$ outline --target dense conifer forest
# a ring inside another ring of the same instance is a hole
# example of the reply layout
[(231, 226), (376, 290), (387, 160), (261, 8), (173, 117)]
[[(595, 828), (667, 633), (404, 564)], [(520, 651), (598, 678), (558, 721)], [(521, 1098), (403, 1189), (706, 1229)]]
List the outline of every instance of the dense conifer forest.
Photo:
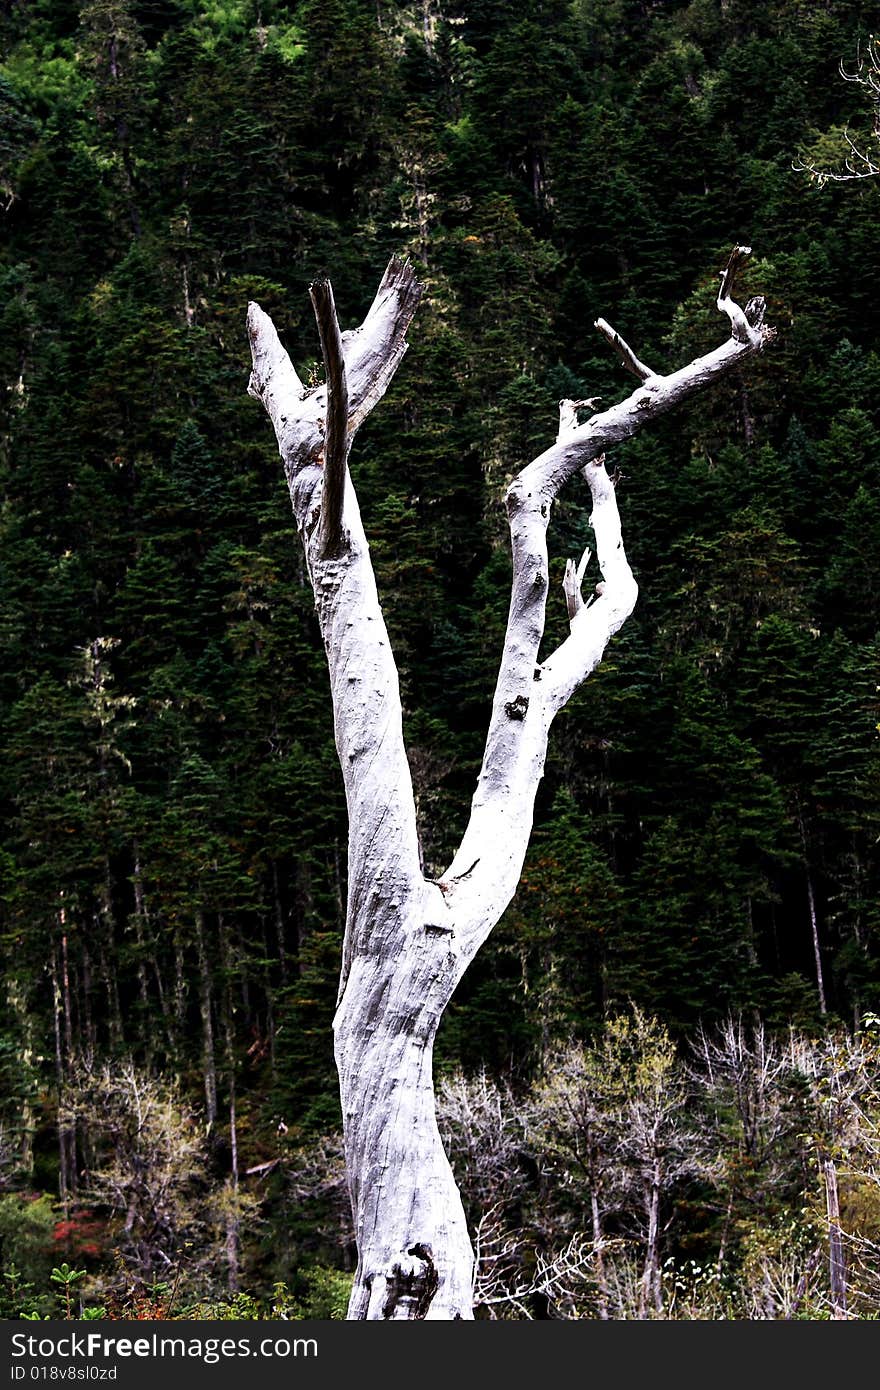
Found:
[[(735, 242), (753, 246), (746, 291), (765, 294), (777, 338), (759, 359), (610, 457), (640, 602), (554, 731), (530, 850), (517, 898), (466, 976), (441, 1029), (436, 1064), (442, 1127), (478, 1240), (478, 1317), (869, 1318), (880, 1308), (880, 435), (878, 179), (822, 180), (796, 166), (841, 169), (847, 131), (870, 147), (875, 112), (852, 73), (870, 37), (870, 6), (808, 0), (83, 0), (0, 0), (0, 1315), (342, 1317), (354, 1254), (343, 1180), (331, 1032), (345, 903), (346, 825), (323, 651), (275, 441), (248, 386), (247, 301), (270, 311), (304, 380), (321, 373), (307, 284), (329, 272), (344, 327), (360, 321), (391, 253), (410, 257), (427, 287), (395, 385), (359, 437), (351, 461), (398, 666), (426, 872), (440, 874), (461, 834), (482, 748), (510, 592), (504, 484), (555, 437), (559, 397), (619, 399), (628, 381), (592, 324), (605, 315), (648, 361), (670, 370), (718, 343), (717, 276)], [(548, 640), (564, 633), (563, 564), (590, 543), (588, 496), (569, 486), (554, 513)]]

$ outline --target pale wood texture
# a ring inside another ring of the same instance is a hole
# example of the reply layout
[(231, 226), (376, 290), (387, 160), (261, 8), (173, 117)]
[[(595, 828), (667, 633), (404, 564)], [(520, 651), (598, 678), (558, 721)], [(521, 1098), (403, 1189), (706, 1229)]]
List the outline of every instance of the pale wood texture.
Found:
[[(514, 896), (526, 851), (552, 720), (594, 668), (635, 605), (638, 590), (625, 554), (614, 485), (604, 465), (604, 452), (755, 353), (767, 339), (761, 300), (741, 310), (732, 297), (734, 275), (747, 250), (736, 248), (723, 278), (718, 305), (731, 321), (732, 335), (720, 348), (665, 377), (651, 372), (603, 320), (600, 328), (641, 384), (625, 401), (578, 424), (579, 411), (593, 410), (596, 401), (562, 401), (557, 442), (513, 479), (506, 493), (513, 566), (510, 608), (483, 760), (466, 830), (453, 861), (437, 883), (426, 880), (420, 866), (414, 795), (404, 744), (398, 680), (347, 460), (353, 434), (385, 392), (406, 350), (406, 333), (422, 292), (411, 267), (393, 258), (362, 326), (340, 335), (329, 282), (311, 286), (329, 383), (309, 390), (302, 385), (268, 316), (253, 303), (247, 315), (253, 362), (249, 391), (264, 404), (274, 427), (305, 552), (328, 661), (337, 746), (349, 813), (347, 918), (334, 1034), (344, 1124), (346, 1163), (360, 1257), (348, 1317), (356, 1319), (472, 1319), (474, 1258), (460, 1197), (437, 1130), (431, 1055), (440, 1018), (467, 966)], [(540, 659), (549, 584), (546, 535), (554, 498), (577, 472), (587, 482), (600, 578), (588, 603), (580, 595), (588, 558), (568, 566), (564, 588), (572, 630), (551, 655)]]

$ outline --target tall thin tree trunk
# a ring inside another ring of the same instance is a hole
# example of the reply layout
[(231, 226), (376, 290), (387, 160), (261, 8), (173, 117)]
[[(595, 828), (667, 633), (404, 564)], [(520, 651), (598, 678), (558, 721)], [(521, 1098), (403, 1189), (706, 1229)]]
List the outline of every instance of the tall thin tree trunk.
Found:
[(190, 264), (188, 246), (191, 233), (191, 220), (188, 213), (183, 218), (184, 239), (187, 246), (183, 253), (182, 266), (182, 279), (184, 320), (189, 329), (193, 326), (195, 319), (195, 311), (191, 300), (190, 289), (189, 268)]
[(34, 1165), (34, 1138), (36, 1126), (36, 1115), (33, 1096), (36, 1089), (35, 1058), (36, 1017), (28, 1007), (27, 996), (18, 979), (10, 975), (7, 981), (7, 1000), (11, 1013), (15, 1020), (21, 1042), (20, 1053), (22, 1076), (22, 1086), (19, 1115), (20, 1141), (18, 1165), (23, 1173), (31, 1177)]
[(218, 917), (218, 928), (224, 972), (223, 1011), (224, 1044), (229, 1106), (230, 1156), (230, 1190), (226, 1213), (226, 1234), (227, 1284), (230, 1295), (236, 1293), (239, 1287), (240, 1247), (239, 1174), (236, 1093), (235, 1054), (232, 1021), (232, 988), (234, 965), (228, 929), (224, 915), (220, 913)]
[(593, 1176), (590, 1183), (590, 1193), (593, 1247), (595, 1255), (596, 1284), (597, 1288), (597, 1313), (600, 1320), (609, 1320), (609, 1300), (604, 1251), (604, 1234), (597, 1182)]
[(816, 973), (819, 1007), (821, 1015), (826, 1015), (827, 1009), (822, 962), (821, 957), (815, 899), (811, 874), (807, 866), (806, 871), (806, 884), (811, 931)]
[(182, 1040), (186, 1035), (186, 1004), (187, 988), (184, 949), (180, 931), (175, 929), (173, 937), (173, 960), (174, 964), (173, 985), (173, 1008), (174, 1026), (178, 1041)]
[(81, 961), (79, 999), (79, 1016), (82, 1021), (80, 1031), (84, 1036), (87, 1056), (94, 1056), (97, 1048), (97, 1032), (92, 1004), (94, 989), (91, 956), (87, 940), (83, 939), (81, 946)]
[[(169, 999), (156, 946), (156, 935), (151, 918), (151, 913), (147, 898), (139, 842), (134, 840), (134, 858), (133, 887), (135, 899), (135, 920), (138, 949), (144, 953), (145, 967), (148, 960), (155, 984), (166, 1035), (168, 1052), (175, 1063), (179, 1062), (179, 1041), (178, 1020)], [(149, 1009), (149, 989), (146, 978), (141, 988), (142, 1000)], [(181, 992), (180, 1011), (182, 1017), (183, 1005)], [(175, 935), (175, 949), (178, 943)]]
[(53, 1000), (53, 1023), (55, 1050), (55, 1062), (58, 1109), (57, 1131), (59, 1158), (59, 1194), (65, 1219), (68, 1215), (70, 1197), (75, 1188), (75, 1133), (71, 1134), (71, 1123), (63, 1117), (67, 1076), (62, 1029), (64, 1003), (60, 975), (58, 953), (53, 944), (49, 966)]
[[(135, 842), (134, 868), (132, 877), (135, 905), (132, 924), (134, 928), (137, 963), (138, 990), (140, 998), (142, 1018), (141, 1032), (143, 1039), (145, 1061), (148, 1069), (152, 1066), (153, 1050), (152, 1030), (150, 1026), (150, 1003), (147, 972), (147, 948), (145, 930), (146, 920), (143, 878), (137, 842)], [(167, 1032), (167, 1019), (165, 1015), (165, 1002), (160, 990), (160, 1006)]]
[(658, 1315), (662, 1312), (662, 1293), (660, 1275), (659, 1242), (659, 1216), (660, 1182), (659, 1164), (655, 1160), (646, 1190), (647, 1237), (645, 1259), (639, 1299), (639, 1318), (645, 1318), (651, 1304)]
[(819, 1008), (822, 1016), (826, 1016), (827, 1008), (818, 927), (817, 915), (813, 883), (810, 868), (805, 824), (802, 812), (798, 805), (797, 817), (804, 857), (804, 866), (808, 908), (816, 973)]
[(102, 948), (100, 954), (101, 975), (107, 999), (108, 1026), (111, 1046), (116, 1052), (120, 1052), (124, 1043), (124, 1032), (118, 984), (111, 869), (109, 859), (105, 859), (103, 880), (98, 913), (101, 928)]
[(822, 1167), (825, 1183), (826, 1205), (828, 1224), (829, 1252), (829, 1275), (832, 1315), (833, 1320), (847, 1320), (847, 1284), (845, 1255), (840, 1220), (839, 1192), (836, 1165), (833, 1159), (828, 1155), (822, 1157)]
[(274, 914), (278, 960), (282, 986), (287, 984), (288, 974), (284, 915), (281, 897), (277, 861), (272, 859), (272, 877)]
[(62, 927), (61, 938), (61, 986), (64, 1024), (65, 1064), (65, 1076), (71, 1063), (73, 1055), (73, 1029), (68, 946), (68, 937), (66, 929), (66, 915), (65, 910), (62, 906), (60, 917)]
[(200, 907), (195, 913), (195, 931), (199, 977), (199, 996), (202, 1038), (203, 1077), (206, 1103), (206, 1116), (208, 1132), (212, 1131), (217, 1117), (217, 1087), (212, 1010), (212, 994), (210, 969), (205, 938), (204, 913)]

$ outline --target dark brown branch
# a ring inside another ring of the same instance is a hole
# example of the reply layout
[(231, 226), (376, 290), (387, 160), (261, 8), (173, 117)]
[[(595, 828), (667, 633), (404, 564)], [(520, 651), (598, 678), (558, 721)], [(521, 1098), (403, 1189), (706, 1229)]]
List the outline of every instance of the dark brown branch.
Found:
[(639, 379), (644, 381), (655, 375), (636, 355), (625, 341), (603, 318), (598, 318), (594, 325), (607, 340), (620, 358), (625, 368)]
[(342, 545), (342, 519), (349, 440), (348, 431), (348, 392), (341, 333), (339, 327), (332, 287), (328, 278), (319, 278), (311, 284), (310, 293), (320, 338), (327, 385), (327, 400), (324, 436), (324, 472), (321, 509), (321, 550), (325, 557), (338, 553)]

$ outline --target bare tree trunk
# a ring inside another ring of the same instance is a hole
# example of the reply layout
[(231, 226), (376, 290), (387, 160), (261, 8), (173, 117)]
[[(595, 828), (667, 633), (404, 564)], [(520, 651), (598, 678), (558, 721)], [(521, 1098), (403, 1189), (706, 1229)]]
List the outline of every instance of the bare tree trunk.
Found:
[(208, 1131), (212, 1131), (217, 1115), (217, 1088), (213, 1025), (211, 980), (205, 939), (204, 914), (200, 908), (195, 911), (195, 930), (199, 975), (199, 998), (202, 1033), (203, 1076), (206, 1102), (206, 1118)]
[[(336, 1020), (336, 1047), (345, 1129), (345, 1147), (359, 1256), (349, 1317), (377, 1319), (472, 1318), (473, 1255), (460, 1196), (436, 1124), (432, 1070), (432, 1044), (442, 1010), (453, 990), (453, 978), (434, 949), (425, 961), (417, 934), (422, 928), (414, 912), (406, 974), (394, 980), (402, 1010), (387, 1011), (388, 973), (359, 958), (354, 963), (350, 987)], [(428, 995), (422, 1007), (413, 989)]]
[(276, 933), (276, 939), (282, 986), (286, 985), (288, 977), (287, 958), (285, 944), (285, 922), (280, 890), (277, 859), (272, 859), (272, 875), (274, 914)]
[(61, 987), (63, 1008), (65, 1055), (65, 1075), (69, 1069), (73, 1056), (73, 1030), (68, 943), (68, 936), (66, 928), (66, 912), (62, 906), (60, 914), (61, 926)]
[(62, 1118), (62, 1107), (68, 1072), (69, 1052), (65, 1055), (62, 1039), (62, 1013), (64, 1005), (60, 980), (57, 951), (53, 945), (49, 967), (53, 998), (53, 1018), (56, 1078), (59, 1112), (57, 1125), (59, 1160), (59, 1194), (65, 1218), (69, 1210), (69, 1200), (76, 1187), (76, 1135), (70, 1121)]
[[(64, 1024), (64, 1052), (61, 1073), (62, 1080), (65, 1084), (70, 1076), (74, 1055), (73, 1023), (66, 909), (62, 904), (59, 914), (61, 929), (61, 989)], [(76, 1124), (74, 1120), (65, 1120), (60, 1130), (62, 1198), (66, 1209), (69, 1196), (75, 1194), (78, 1186), (77, 1161), (77, 1139)]]
[(229, 1201), (226, 1213), (226, 1230), (227, 1286), (230, 1294), (237, 1293), (239, 1285), (240, 1245), (238, 1134), (237, 1125), (235, 1056), (232, 1022), (232, 985), (234, 964), (228, 930), (224, 917), (220, 913), (218, 924), (225, 976), (223, 1021), (226, 1070), (229, 1102), (230, 1166), (230, 1182)]
[(847, 1320), (847, 1288), (845, 1255), (840, 1220), (839, 1196), (836, 1164), (830, 1156), (822, 1156), (822, 1168), (825, 1182), (826, 1206), (828, 1222), (829, 1256), (829, 1272), (832, 1315), (833, 1320)]
[(87, 940), (83, 940), (80, 951), (81, 959), (79, 998), (80, 1033), (84, 1040), (84, 1046), (89, 1056), (93, 1056), (97, 1048), (97, 1034), (92, 1004), (93, 990), (92, 965)]
[(36, 1091), (35, 1048), (36, 1019), (34, 1013), (29, 1009), (26, 993), (17, 979), (10, 975), (6, 985), (7, 1003), (16, 1022), (20, 1044), (19, 1054), (21, 1062), (23, 1087), (21, 1094), (19, 1122), (20, 1126), (20, 1142), (18, 1166), (28, 1177), (32, 1176), (34, 1165), (34, 1138), (36, 1130), (36, 1112), (34, 1104), (34, 1095)]
[(808, 866), (806, 872), (806, 883), (811, 930), (817, 981), (817, 985), (820, 1013), (824, 1016), (827, 1012), (827, 1008), (820, 948), (815, 900), (811, 875)]
[(184, 1036), (186, 1023), (186, 985), (184, 955), (183, 947), (179, 930), (175, 930), (173, 940), (174, 962), (174, 994), (173, 998), (175, 1029), (178, 1038)]
[(595, 1260), (597, 1295), (597, 1312), (599, 1320), (609, 1320), (609, 1303), (607, 1279), (605, 1265), (603, 1223), (596, 1184), (591, 1181), (590, 1188), (592, 1231)]
[(112, 880), (109, 859), (104, 860), (104, 877), (99, 899), (98, 915), (102, 945), (99, 957), (101, 976), (106, 994), (109, 1037), (112, 1049), (119, 1051), (123, 1044), (123, 1027), (115, 960), (116, 955), (114, 934)]
[[(145, 1060), (148, 1070), (152, 1064), (153, 1050), (151, 1032), (148, 1023), (150, 1017), (148, 984), (147, 979), (147, 953), (145, 936), (146, 912), (142, 872), (137, 843), (135, 843), (135, 859), (132, 879), (135, 903), (133, 922), (136, 943), (138, 984), (145, 1034)], [(165, 1001), (158, 972), (157, 963), (154, 958), (153, 964), (159, 990), (159, 1000), (167, 1036), (169, 1030)]]
[(645, 1259), (639, 1301), (639, 1318), (645, 1318), (652, 1304), (657, 1315), (662, 1312), (662, 1295), (660, 1275), (659, 1240), (659, 1204), (661, 1187), (659, 1165), (655, 1159), (645, 1194), (645, 1206), (647, 1221), (647, 1235)]
[(797, 817), (804, 857), (804, 866), (811, 935), (815, 963), (820, 1015), (826, 1015), (827, 1008), (819, 938), (816, 905), (812, 877), (810, 870), (806, 829), (802, 812), (798, 806)]
[[(403, 741), (398, 679), (347, 462), (354, 433), (385, 392), (407, 348), (405, 335), (422, 293), (411, 269), (393, 258), (361, 328), (341, 335), (329, 282), (318, 280), (310, 287), (325, 364), (326, 385), (305, 389), (267, 316), (253, 303), (247, 316), (253, 363), (249, 392), (263, 403), (276, 430), (328, 659), (337, 749), (346, 791), (349, 831), (345, 935), (334, 1035), (342, 1105), (347, 1170), (358, 1248), (358, 1264), (348, 1314), (351, 1319), (471, 1319), (474, 1256), (458, 1191), (437, 1130), (431, 1067), (436, 1029), (458, 982), (514, 895), (524, 861), (552, 720), (602, 658), (607, 644), (635, 607), (637, 588), (625, 555), (613, 483), (604, 468), (604, 451), (753, 354), (764, 344), (763, 301), (752, 300), (744, 313), (731, 297), (734, 273), (746, 251), (735, 248), (717, 302), (730, 321), (733, 336), (717, 350), (664, 378), (650, 371), (604, 320), (596, 324), (640, 382), (629, 399), (579, 425), (578, 412), (594, 402), (561, 402), (558, 441), (519, 474), (506, 493), (513, 559), (511, 605), (483, 761), (466, 831), (449, 869), (434, 883), (422, 874), (412, 782)], [(549, 583), (546, 534), (555, 495), (578, 472), (588, 482), (601, 582), (586, 603), (580, 593), (586, 561), (565, 574), (571, 633), (555, 652), (539, 661)]]

